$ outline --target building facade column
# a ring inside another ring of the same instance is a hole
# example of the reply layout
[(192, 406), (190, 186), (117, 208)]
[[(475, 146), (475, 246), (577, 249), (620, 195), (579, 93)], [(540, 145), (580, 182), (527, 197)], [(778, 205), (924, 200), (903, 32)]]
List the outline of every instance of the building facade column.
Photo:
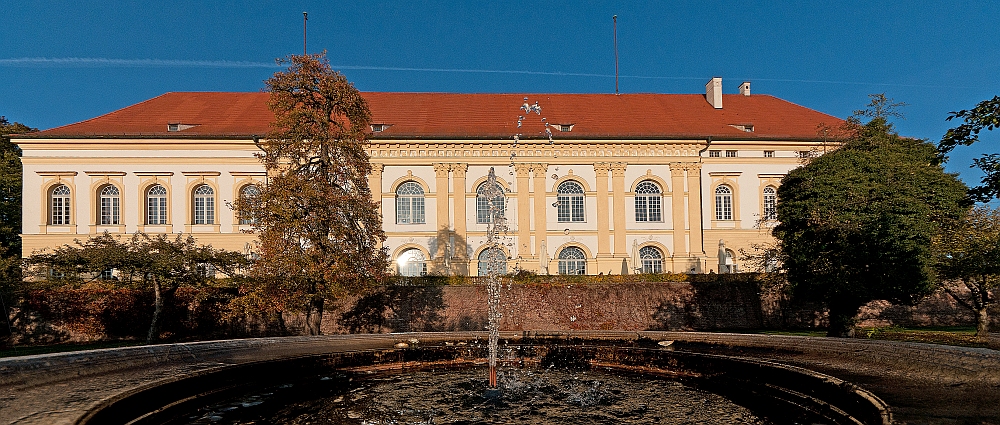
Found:
[(530, 239), (530, 222), (531, 216), (529, 186), (529, 174), (532, 168), (530, 164), (514, 164), (516, 179), (517, 215), (517, 233), (518, 247), (517, 256), (523, 258), (527, 258), (531, 257)]
[(610, 238), (610, 217), (609, 215), (610, 203), (608, 187), (608, 173), (610, 169), (610, 163), (599, 162), (594, 164), (594, 168), (596, 177), (596, 194), (598, 245), (597, 258), (607, 258), (612, 256)]
[(451, 232), (449, 222), (450, 213), (448, 204), (449, 190), (449, 177), (451, 164), (441, 163), (434, 163), (433, 167), (436, 177), (435, 193), (437, 217), (435, 226), (436, 228), (436, 249), (434, 253), (434, 262), (436, 267), (436, 271), (443, 271), (445, 267), (445, 260), (447, 253), (447, 247), (450, 240)]
[(469, 262), (468, 256), (467, 223), (466, 208), (467, 204), (466, 191), (466, 173), (468, 169), (468, 164), (464, 163), (451, 164), (451, 169), (453, 180), (452, 201), (453, 199), (454, 223), (453, 270), (454, 274), (466, 276), (469, 274), (468, 266)]
[(535, 248), (534, 258), (541, 256), (544, 248), (546, 248), (546, 243), (548, 229), (546, 212), (547, 192), (547, 178), (548, 164), (537, 163), (532, 165), (534, 189), (534, 194)]
[(690, 163), (686, 165), (688, 193), (688, 223), (690, 230), (689, 236), (690, 242), (690, 251), (692, 256), (701, 256), (705, 255), (703, 243), (702, 226), (703, 228), (702, 207), (701, 163)]
[(382, 213), (382, 175), (384, 168), (384, 164), (375, 163), (371, 163), (371, 171), (368, 178), (368, 181), (372, 199), (376, 204), (380, 217)]
[(615, 234), (614, 243), (614, 256), (618, 258), (626, 258), (630, 255), (627, 250), (626, 237), (626, 226), (625, 183), (624, 178), (627, 167), (627, 163), (621, 162), (611, 163), (612, 184), (614, 207), (614, 230)]
[(674, 256), (687, 255), (689, 252), (685, 237), (686, 233), (685, 218), (685, 167), (679, 163), (670, 163), (669, 166), (671, 177), (671, 193), (673, 252)]

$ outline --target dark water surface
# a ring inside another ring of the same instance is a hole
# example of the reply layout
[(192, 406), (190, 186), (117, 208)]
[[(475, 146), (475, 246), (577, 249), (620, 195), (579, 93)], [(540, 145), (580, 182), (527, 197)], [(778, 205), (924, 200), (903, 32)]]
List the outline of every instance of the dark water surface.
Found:
[(435, 371), (413, 371), (390, 375), (361, 377), (342, 374), (326, 376), (263, 390), (204, 408), (178, 423), (215, 424), (548, 424), (568, 423), (597, 424), (769, 424), (748, 410), (718, 395), (697, 390), (673, 381), (633, 375), (617, 375), (609, 372), (572, 370), (503, 369), (498, 390), (488, 389), (484, 369), (473, 368)]

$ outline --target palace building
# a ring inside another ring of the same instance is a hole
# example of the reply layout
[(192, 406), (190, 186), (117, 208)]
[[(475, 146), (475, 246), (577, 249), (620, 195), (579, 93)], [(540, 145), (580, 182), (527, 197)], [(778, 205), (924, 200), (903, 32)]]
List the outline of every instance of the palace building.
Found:
[[(826, 130), (841, 126), (840, 119), (768, 95), (750, 94), (748, 82), (740, 86), (739, 94), (722, 94), (720, 77), (708, 82), (705, 94), (527, 94), (363, 93), (372, 112), (369, 154), (374, 168), (368, 182), (382, 212), (388, 252), (398, 273), (408, 275), (430, 273), (478, 275), (490, 217), (487, 200), (477, 196), (492, 167), (507, 195), (502, 203), (509, 230), (504, 239), (508, 270), (521, 269), (542, 273), (605, 274), (648, 272), (729, 272), (738, 270), (738, 250), (769, 239), (767, 228), (774, 224), (777, 187), (784, 175), (808, 157), (827, 150)], [(23, 255), (101, 233), (190, 233), (202, 243), (232, 250), (252, 250), (255, 239), (248, 218), (238, 216), (229, 206), (235, 198), (253, 195), (253, 183), (266, 184), (266, 172), (255, 154), (274, 117), (266, 106), (268, 93), (188, 92), (167, 94), (82, 122), (13, 138), (23, 151)]]

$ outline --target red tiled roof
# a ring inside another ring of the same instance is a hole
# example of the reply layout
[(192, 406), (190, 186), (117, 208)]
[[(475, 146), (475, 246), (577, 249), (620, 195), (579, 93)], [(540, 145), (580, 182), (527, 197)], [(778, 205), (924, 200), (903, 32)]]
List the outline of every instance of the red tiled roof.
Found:
[[(385, 131), (371, 134), (373, 139), (507, 139), (520, 132), (523, 139), (544, 138), (543, 116), (552, 125), (573, 125), (571, 132), (552, 131), (555, 139), (638, 139), (657, 138), (782, 139), (805, 140), (818, 138), (820, 125), (837, 128), (843, 120), (767, 95), (723, 95), (723, 109), (714, 109), (700, 94), (480, 94), (364, 92), (372, 113), (372, 123), (390, 125)], [(31, 138), (72, 137), (244, 137), (267, 134), (273, 116), (266, 106), (268, 93), (200, 92), (173, 92), (88, 120), (31, 134)], [(525, 96), (531, 104), (537, 101), (542, 108), (541, 115), (520, 111)], [(195, 126), (174, 132), (166, 131), (171, 123)], [(753, 125), (753, 132), (742, 131), (732, 125)], [(524, 125), (519, 131), (517, 124), (518, 116), (525, 116)]]

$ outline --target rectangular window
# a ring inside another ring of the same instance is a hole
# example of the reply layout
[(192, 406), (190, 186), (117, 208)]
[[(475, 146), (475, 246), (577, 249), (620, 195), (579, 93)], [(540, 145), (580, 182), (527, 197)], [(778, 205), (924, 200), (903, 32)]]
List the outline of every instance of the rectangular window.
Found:
[(52, 225), (62, 225), (69, 224), (68, 220), (69, 200), (68, 198), (57, 197), (52, 199)]
[(709, 153), (709, 157), (720, 157), (720, 152), (722, 151), (716, 150), (710, 150)]
[(774, 157), (774, 151), (764, 151), (763, 154), (764, 157), (769, 158)]
[(635, 206), (636, 222), (643, 222), (650, 221), (647, 214), (648, 210), (647, 201), (647, 197), (643, 196), (637, 196), (635, 199)]
[(738, 155), (737, 156), (738, 151), (736, 150), (726, 150), (725, 152), (725, 156), (728, 158), (737, 157)]
[(649, 197), (649, 221), (654, 222), (662, 222), (661, 205), (661, 197)]
[(152, 197), (148, 199), (147, 223), (151, 225), (161, 225), (166, 224), (166, 198)]
[(101, 216), (100, 225), (118, 225), (120, 215), (119, 204), (120, 198), (116, 197), (107, 197), (101, 196)]
[(195, 196), (195, 211), (194, 224), (214, 224), (214, 197), (206, 196)]

